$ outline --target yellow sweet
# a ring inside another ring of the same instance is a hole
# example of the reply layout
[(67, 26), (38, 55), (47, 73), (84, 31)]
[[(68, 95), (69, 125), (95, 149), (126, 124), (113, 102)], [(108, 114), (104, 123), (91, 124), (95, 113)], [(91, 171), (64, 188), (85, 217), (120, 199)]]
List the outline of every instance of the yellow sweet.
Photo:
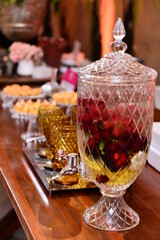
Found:
[(13, 84), (11, 85), (7, 85), (7, 86), (3, 88), (3, 92), (8, 95), (13, 96), (34, 96), (41, 95), (42, 93), (40, 88), (39, 87), (33, 88), (27, 85), (23, 85), (21, 86), (17, 84)]
[(40, 106), (53, 106), (54, 104), (55, 103), (51, 103), (46, 100), (42, 101), (39, 99), (38, 99), (35, 101), (30, 100), (26, 101), (25, 102), (22, 98), (22, 100), (19, 100), (14, 106), (14, 111), (19, 112), (17, 113), (33, 114), (37, 115), (38, 114), (38, 110)]
[(74, 91), (70, 92), (64, 91), (63, 92), (59, 92), (52, 95), (52, 99), (56, 102), (62, 104), (69, 104), (76, 105), (77, 103), (77, 93), (73, 92)]

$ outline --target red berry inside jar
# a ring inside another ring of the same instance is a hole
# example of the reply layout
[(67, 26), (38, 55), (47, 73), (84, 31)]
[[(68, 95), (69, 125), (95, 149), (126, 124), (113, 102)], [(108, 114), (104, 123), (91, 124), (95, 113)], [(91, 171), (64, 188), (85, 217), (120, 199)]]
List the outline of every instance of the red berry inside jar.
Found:
[[(130, 164), (130, 160), (134, 155), (140, 151), (147, 151), (147, 140), (144, 133), (142, 133), (142, 124), (138, 121), (140, 113), (135, 104), (132, 104), (128, 106), (121, 104), (115, 107), (108, 106), (105, 101), (101, 100), (85, 99), (80, 99), (81, 104), (80, 107), (81, 111), (79, 111), (78, 116), (79, 125), (81, 129), (85, 135), (85, 151), (87, 156), (91, 154), (97, 162), (101, 159), (106, 167), (112, 172), (116, 172), (124, 168)], [(97, 179), (98, 182), (103, 182), (107, 181), (107, 178), (100, 176)]]

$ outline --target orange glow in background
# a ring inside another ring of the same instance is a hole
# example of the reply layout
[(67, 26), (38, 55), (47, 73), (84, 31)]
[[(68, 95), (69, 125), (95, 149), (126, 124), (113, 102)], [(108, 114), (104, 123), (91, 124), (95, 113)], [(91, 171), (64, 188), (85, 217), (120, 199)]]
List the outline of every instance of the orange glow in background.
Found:
[(110, 44), (113, 40), (113, 36), (112, 32), (114, 27), (115, 21), (115, 9), (114, 0), (101, 0), (100, 11), (100, 23), (101, 41), (101, 56), (103, 57), (106, 53), (110, 52)]

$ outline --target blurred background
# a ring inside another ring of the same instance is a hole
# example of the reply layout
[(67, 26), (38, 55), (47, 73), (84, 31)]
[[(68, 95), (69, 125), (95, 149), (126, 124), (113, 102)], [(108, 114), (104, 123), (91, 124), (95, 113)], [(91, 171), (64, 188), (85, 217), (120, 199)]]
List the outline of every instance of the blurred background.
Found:
[[(52, 68), (56, 67), (60, 73), (65, 74), (66, 69), (71, 67), (75, 70), (76, 67), (83, 66), (99, 59), (110, 51), (110, 44), (113, 40), (112, 31), (118, 17), (122, 18), (125, 27), (126, 33), (124, 40), (128, 46), (127, 52), (144, 64), (155, 69), (159, 74), (156, 84), (160, 86), (160, 56), (159, 52), (160, 34), (160, 0), (0, 0), (0, 84), (8, 84), (7, 78), (13, 79), (8, 83), (13, 83), (17, 78), (20, 83), (26, 83), (30, 80), (24, 81), (18, 79), (20, 71), (17, 75), (17, 69), (18, 61), (14, 61), (10, 58), (11, 48), (12, 44), (19, 42), (42, 47), (44, 53), (43, 60), (46, 65)], [(1, 182), (0, 183), (0, 211), (5, 209), (4, 206), (7, 201), (7, 209), (13, 210)], [(11, 224), (7, 229), (16, 230), (20, 224), (16, 218), (16, 214), (12, 211), (9, 217)], [(51, 79), (52, 72), (47, 68), (42, 70), (43, 74), (35, 75), (34, 78), (45, 77)], [(20, 236), (17, 238), (14, 236), (10, 239), (26, 239), (25, 235), (20, 232)], [(6, 224), (2, 222), (2, 217), (0, 214), (0, 231)], [(41, 58), (37, 60), (36, 66), (42, 64)], [(159, 103), (160, 89), (158, 89), (157, 102)], [(73, 87), (76, 91), (76, 82)], [(34, 76), (29, 73), (30, 78)], [(160, 105), (157, 106), (160, 110)], [(3, 210), (4, 216), (6, 214)]]
[[(124, 40), (128, 46), (127, 52), (141, 60), (148, 66), (152, 67), (160, 73), (160, 56), (158, 53), (160, 38), (160, 33), (159, 29), (160, 23), (160, 4), (158, 0), (85, 0), (53, 0), (49, 1), (45, 0), (40, 1), (34, 0), (19, 0), (13, 5), (10, 0), (0, 1), (1, 10), (0, 8), (0, 45), (1, 49), (7, 48), (15, 41), (19, 41), (28, 42), (35, 45), (39, 44), (39, 38), (46, 36), (50, 38), (64, 38), (66, 41), (65, 52), (69, 52), (73, 49), (75, 40), (79, 41), (81, 45), (81, 52), (85, 54), (85, 58), (95, 61), (101, 57), (106, 53), (110, 51), (110, 42), (113, 41), (112, 36), (113, 27), (118, 17), (121, 17), (124, 23), (126, 31), (126, 36)], [(159, 77), (156, 84), (160, 84), (160, 79)], [(19, 25), (13, 25), (13, 23), (17, 23), (18, 21)]]

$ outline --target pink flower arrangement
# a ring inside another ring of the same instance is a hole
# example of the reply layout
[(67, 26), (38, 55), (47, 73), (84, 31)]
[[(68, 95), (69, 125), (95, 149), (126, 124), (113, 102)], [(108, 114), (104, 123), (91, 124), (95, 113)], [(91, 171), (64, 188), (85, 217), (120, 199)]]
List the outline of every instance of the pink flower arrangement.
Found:
[(32, 59), (35, 61), (37, 61), (43, 57), (43, 50), (39, 47), (25, 43), (19, 42), (15, 42), (10, 46), (9, 51), (9, 56), (12, 62), (16, 63), (23, 59), (29, 60)]

